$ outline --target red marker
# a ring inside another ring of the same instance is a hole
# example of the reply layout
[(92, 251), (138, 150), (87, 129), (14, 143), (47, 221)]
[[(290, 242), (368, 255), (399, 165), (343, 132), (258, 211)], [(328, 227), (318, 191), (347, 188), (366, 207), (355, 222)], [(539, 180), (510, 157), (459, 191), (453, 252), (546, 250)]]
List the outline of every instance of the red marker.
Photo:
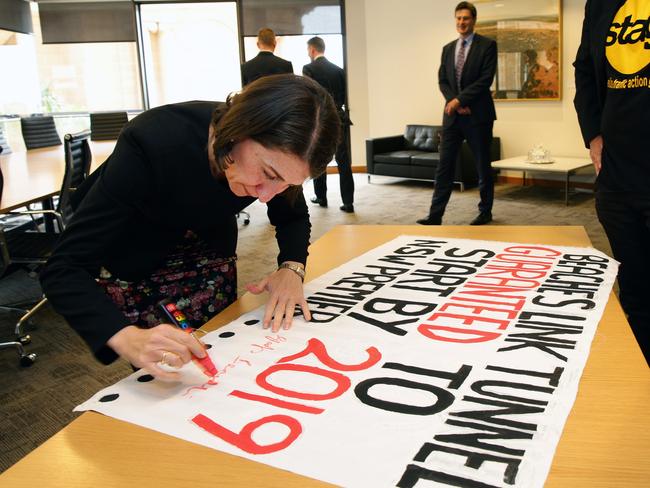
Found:
[(199, 344), (203, 347), (206, 354), (204, 358), (199, 358), (193, 354), (192, 355), (193, 360), (206, 376), (213, 377), (218, 373), (218, 370), (209, 356), (207, 351), (203, 345), (194, 333), (194, 329), (189, 328), (185, 330), (187, 330), (196, 340)]
[(158, 304), (173, 325), (175, 325), (191, 335), (201, 346), (206, 353), (205, 357), (199, 359), (196, 355), (192, 354), (192, 360), (206, 376), (213, 377), (219, 372), (210, 358), (204, 346), (195, 334), (193, 328), (189, 326), (185, 316), (181, 311), (177, 309), (174, 303), (163, 301)]

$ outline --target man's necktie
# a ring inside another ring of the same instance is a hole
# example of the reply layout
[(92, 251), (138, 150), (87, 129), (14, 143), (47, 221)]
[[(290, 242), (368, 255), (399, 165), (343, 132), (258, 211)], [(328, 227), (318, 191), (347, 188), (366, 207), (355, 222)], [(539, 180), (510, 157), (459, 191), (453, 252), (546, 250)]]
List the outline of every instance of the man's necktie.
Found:
[(456, 79), (459, 93), (461, 89), (461, 77), (463, 68), (465, 61), (465, 53), (467, 41), (463, 40), (459, 49), (455, 67), (456, 73)]

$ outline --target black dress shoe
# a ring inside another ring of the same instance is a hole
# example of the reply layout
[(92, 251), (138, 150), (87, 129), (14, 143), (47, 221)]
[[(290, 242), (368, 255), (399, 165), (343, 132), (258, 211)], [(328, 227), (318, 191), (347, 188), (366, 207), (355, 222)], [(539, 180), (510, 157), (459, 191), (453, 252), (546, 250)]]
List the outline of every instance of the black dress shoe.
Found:
[(311, 200), (312, 203), (317, 204), (322, 207), (328, 207), (328, 204), (326, 199), (322, 199), (317, 197), (312, 197)]
[(340, 210), (341, 210), (347, 213), (354, 213), (354, 209), (353, 204), (344, 204), (340, 206)]
[(475, 219), (471, 221), (470, 225), (483, 225), (488, 223), (492, 221), (492, 216), (491, 212), (481, 212)]
[(442, 217), (434, 217), (428, 216), (425, 218), (416, 220), (417, 224), (424, 225), (441, 225), (442, 221)]

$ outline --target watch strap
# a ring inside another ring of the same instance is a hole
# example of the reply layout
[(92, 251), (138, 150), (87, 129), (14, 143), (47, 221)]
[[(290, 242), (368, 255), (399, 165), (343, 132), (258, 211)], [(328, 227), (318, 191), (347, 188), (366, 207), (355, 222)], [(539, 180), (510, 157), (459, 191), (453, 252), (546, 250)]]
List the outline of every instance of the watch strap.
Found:
[(305, 269), (301, 266), (297, 264), (287, 262), (283, 262), (285, 263), (280, 264), (279, 269), (288, 269), (292, 271), (298, 275), (304, 283), (305, 271)]

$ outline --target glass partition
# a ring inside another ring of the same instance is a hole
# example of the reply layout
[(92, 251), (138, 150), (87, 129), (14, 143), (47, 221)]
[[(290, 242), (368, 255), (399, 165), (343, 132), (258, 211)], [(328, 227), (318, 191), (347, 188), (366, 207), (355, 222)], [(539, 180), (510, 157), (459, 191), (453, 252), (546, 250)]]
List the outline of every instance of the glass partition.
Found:
[(237, 17), (236, 2), (144, 4), (140, 6), (143, 52), (150, 107), (188, 100), (224, 100), (228, 94), (241, 88)]

